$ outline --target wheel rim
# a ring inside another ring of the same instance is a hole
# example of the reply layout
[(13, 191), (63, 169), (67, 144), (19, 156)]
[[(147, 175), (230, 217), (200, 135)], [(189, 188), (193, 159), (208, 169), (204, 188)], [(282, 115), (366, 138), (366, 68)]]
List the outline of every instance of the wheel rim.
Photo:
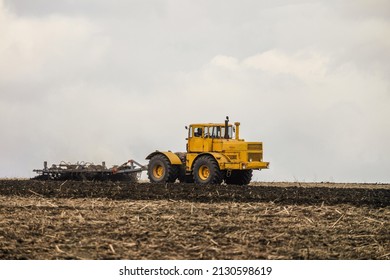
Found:
[(209, 178), (210, 174), (210, 170), (207, 166), (203, 165), (199, 168), (198, 174), (200, 179), (203, 180), (207, 180)]
[(164, 167), (161, 165), (156, 165), (155, 167), (154, 165), (153, 172), (153, 176), (158, 179), (162, 178), (164, 175)]

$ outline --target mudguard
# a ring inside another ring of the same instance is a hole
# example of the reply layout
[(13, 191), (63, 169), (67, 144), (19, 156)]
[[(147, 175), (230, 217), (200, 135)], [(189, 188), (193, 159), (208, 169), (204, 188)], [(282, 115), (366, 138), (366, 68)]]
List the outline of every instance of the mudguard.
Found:
[(166, 156), (172, 165), (181, 165), (182, 163), (180, 159), (175, 153), (168, 151), (164, 152), (160, 151), (155, 151), (147, 156), (146, 159), (150, 160), (152, 157), (158, 154), (162, 154), (162, 155)]
[(225, 169), (225, 164), (229, 163), (230, 161), (226, 156), (220, 153), (214, 152), (208, 152), (206, 153), (202, 153), (196, 156), (192, 162), (191, 170), (193, 169), (193, 165), (197, 159), (201, 156), (205, 155), (209, 155), (213, 157), (218, 163), (221, 170)]

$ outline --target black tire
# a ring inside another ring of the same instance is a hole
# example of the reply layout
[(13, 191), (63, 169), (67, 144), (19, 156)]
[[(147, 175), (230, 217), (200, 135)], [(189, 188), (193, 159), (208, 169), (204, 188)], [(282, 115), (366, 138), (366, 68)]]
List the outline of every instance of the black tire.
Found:
[(186, 157), (187, 153), (180, 152), (176, 153), (175, 153), (180, 159), (183, 165), (177, 166), (179, 170), (179, 174), (178, 179), (180, 183), (194, 183), (194, 181), (192, 173), (187, 173), (186, 168)]
[(179, 175), (179, 167), (171, 164), (167, 157), (162, 154), (157, 154), (150, 159), (148, 167), (148, 174), (149, 180), (153, 183), (171, 183), (175, 182)]
[(213, 157), (206, 155), (200, 157), (195, 161), (193, 170), (193, 174), (194, 182), (198, 184), (221, 184), (223, 179), (222, 173), (220, 169), (218, 164)]
[(182, 166), (178, 166), (179, 170), (179, 174), (178, 179), (180, 182), (181, 183), (194, 183), (194, 181), (192, 173), (191, 174), (187, 174), (186, 172), (186, 168), (185, 164), (180, 165)]
[(248, 185), (250, 182), (252, 178), (252, 175), (253, 171), (251, 170), (232, 170), (231, 174), (230, 176), (225, 178), (225, 180), (226, 184), (233, 185)]

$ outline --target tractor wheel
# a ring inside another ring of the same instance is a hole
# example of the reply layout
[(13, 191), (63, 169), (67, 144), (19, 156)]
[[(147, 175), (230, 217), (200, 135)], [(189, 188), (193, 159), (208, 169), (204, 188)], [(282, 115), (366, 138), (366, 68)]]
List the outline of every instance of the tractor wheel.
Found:
[(160, 183), (175, 182), (178, 177), (179, 169), (178, 167), (171, 164), (167, 157), (161, 154), (157, 154), (150, 159), (148, 167), (148, 176), (151, 182), (156, 183)]
[(213, 157), (205, 155), (196, 160), (194, 164), (193, 173), (194, 182), (198, 184), (221, 184), (222, 182), (222, 173), (220, 169), (218, 164)]
[(233, 185), (248, 185), (250, 182), (252, 178), (252, 170), (232, 170), (231, 174), (230, 176), (225, 178), (225, 180), (226, 184)]

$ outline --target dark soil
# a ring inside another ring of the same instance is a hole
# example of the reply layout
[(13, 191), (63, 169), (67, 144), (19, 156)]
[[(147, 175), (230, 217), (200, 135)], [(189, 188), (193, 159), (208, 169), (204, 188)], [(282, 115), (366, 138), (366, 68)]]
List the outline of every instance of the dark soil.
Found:
[(251, 186), (198, 186), (190, 184), (137, 184), (104, 182), (10, 180), (0, 180), (0, 259), (390, 259), (390, 185), (376, 184), (288, 183), (261, 183)]
[(358, 206), (367, 205), (373, 207), (383, 207), (390, 206), (390, 185), (365, 185), (365, 188), (360, 185), (345, 187), (324, 183), (311, 184), (297, 183), (293, 185), (283, 186), (287, 183), (269, 186), (265, 185), (257, 186), (212, 185), (204, 186), (192, 184), (161, 184), (139, 183), (111, 182), (69, 181), (4, 180), (0, 180), (0, 195), (30, 196), (34, 194), (49, 198), (106, 198), (118, 200), (159, 200), (163, 199), (184, 200), (194, 202), (218, 203), (223, 202), (272, 202), (280, 204), (314, 204), (323, 203), (330, 205), (345, 203)]

